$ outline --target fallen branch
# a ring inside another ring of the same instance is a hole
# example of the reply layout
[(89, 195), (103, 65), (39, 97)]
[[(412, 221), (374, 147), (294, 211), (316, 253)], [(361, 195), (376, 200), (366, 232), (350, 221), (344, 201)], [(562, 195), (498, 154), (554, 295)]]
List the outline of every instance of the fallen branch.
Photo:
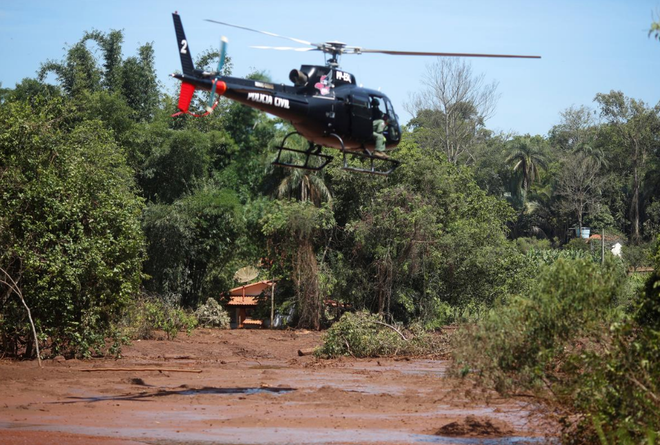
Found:
[(80, 371), (85, 372), (95, 372), (112, 371), (119, 372), (128, 371), (126, 372), (137, 371), (150, 372), (154, 371), (161, 372), (173, 372), (196, 373), (201, 373), (203, 370), (195, 369), (186, 369), (164, 368), (159, 368), (153, 367), (155, 368), (88, 368), (80, 369)]
[(43, 367), (40, 355), (39, 342), (35, 327), (34, 321), (33, 321), (30, 309), (25, 301), (21, 290), (18, 286), (17, 282), (9, 275), (9, 273), (2, 268), (0, 268), (0, 271), (4, 273), (7, 278), (12, 282), (10, 283), (4, 280), (0, 280), (0, 283), (4, 284), (9, 287), (10, 291), (13, 291), (19, 298), (23, 304), (26, 310), (32, 330), (35, 345), (39, 368), (43, 368)]
[(637, 386), (656, 402), (656, 407), (660, 402), (660, 398), (639, 381), (632, 376), (627, 376), (628, 380), (629, 380)]
[(403, 335), (404, 334), (395, 327), (386, 323), (374, 320), (372, 320), (373, 322), (374, 323), (385, 326), (393, 330), (400, 335), (403, 340), (406, 341), (410, 341)]
[(344, 340), (348, 353), (355, 359), (357, 359), (353, 353), (350, 347), (350, 345), (348, 341), (345, 337), (342, 336), (342, 337)]

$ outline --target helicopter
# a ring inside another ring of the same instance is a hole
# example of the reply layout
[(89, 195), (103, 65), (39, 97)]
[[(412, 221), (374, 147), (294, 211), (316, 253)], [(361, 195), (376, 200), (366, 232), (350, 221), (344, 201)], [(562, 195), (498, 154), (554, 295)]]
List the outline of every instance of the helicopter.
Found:
[[(390, 100), (384, 93), (359, 86), (354, 75), (339, 68), (339, 57), (345, 54), (357, 54), (378, 53), (391, 55), (520, 58), (541, 58), (537, 56), (380, 50), (352, 46), (336, 41), (316, 43), (241, 26), (213, 20), (209, 22), (289, 40), (307, 46), (303, 47), (278, 47), (258, 46), (253, 48), (301, 51), (320, 51), (326, 55), (326, 65), (303, 65), (298, 69), (291, 69), (289, 76), (293, 86), (221, 75), (226, 53), (227, 39), (221, 38), (219, 63), (216, 72), (208, 72), (194, 68), (188, 40), (185, 35), (180, 15), (176, 12), (172, 14), (183, 73), (171, 74), (181, 82), (178, 110), (173, 116), (188, 114), (198, 117), (209, 115), (217, 105), (220, 95), (278, 117), (291, 123), (295, 130), (287, 134), (276, 148), (278, 150), (274, 165), (320, 171), (334, 158), (323, 152), (322, 146), (341, 150), (344, 170), (387, 176), (401, 164), (384, 153), (396, 147), (402, 138), (399, 118)], [(189, 112), (190, 104), (195, 90), (209, 91), (210, 95), (205, 111), (202, 115)], [(307, 140), (307, 150), (286, 147), (286, 141), (296, 133)], [(286, 161), (282, 156), (283, 152), (301, 153), (303, 159), (298, 163)], [(348, 163), (350, 158), (359, 158), (366, 162)]]

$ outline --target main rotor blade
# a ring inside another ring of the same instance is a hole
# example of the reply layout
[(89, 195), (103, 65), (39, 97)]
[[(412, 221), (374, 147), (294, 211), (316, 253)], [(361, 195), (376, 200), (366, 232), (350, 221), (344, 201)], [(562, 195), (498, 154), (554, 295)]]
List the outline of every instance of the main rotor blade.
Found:
[(540, 59), (542, 56), (518, 55), (492, 54), (460, 53), (436, 52), (403, 51), (381, 50), (358, 48), (355, 53), (379, 53), (391, 55), (429, 56), (438, 56), (461, 57), (475, 57), (498, 58), (525, 58)]
[(317, 50), (317, 48), (311, 48), (289, 47), (281, 47), (261, 46), (250, 46), (251, 48), (260, 49), (284, 50), (289, 50), (301, 52), (312, 51)]
[(291, 37), (284, 36), (269, 32), (265, 31), (258, 30), (242, 26), (214, 20), (206, 19), (206, 21), (218, 24), (232, 27), (245, 30), (263, 34), (271, 36), (285, 39), (293, 41), (299, 43), (309, 45), (313, 45), (312, 43), (307, 41)]

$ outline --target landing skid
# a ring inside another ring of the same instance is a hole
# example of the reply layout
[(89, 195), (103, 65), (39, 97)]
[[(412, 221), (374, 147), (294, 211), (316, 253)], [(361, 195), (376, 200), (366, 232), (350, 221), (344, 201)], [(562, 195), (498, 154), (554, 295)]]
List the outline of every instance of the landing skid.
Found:
[[(282, 142), (281, 146), (277, 147), (278, 151), (277, 158), (272, 163), (272, 165), (293, 168), (297, 168), (315, 171), (321, 171), (326, 165), (332, 161), (333, 157), (322, 153), (322, 146), (309, 142), (308, 150), (302, 150), (285, 147), (286, 140), (291, 136), (295, 134), (300, 134), (297, 132), (293, 132), (286, 135)], [(285, 151), (306, 155), (303, 164), (297, 164), (281, 160), (282, 152)], [(314, 165), (314, 158), (320, 161), (319, 165)]]
[[(400, 162), (390, 158), (385, 154), (378, 152), (373, 152), (365, 148), (355, 149), (347, 149), (341, 137), (333, 133), (329, 135), (336, 138), (340, 142), (343, 161), (343, 169), (349, 171), (386, 176), (393, 172), (400, 164)], [(322, 153), (322, 146), (309, 141), (308, 150), (302, 150), (285, 147), (285, 142), (290, 136), (301, 133), (295, 132), (291, 132), (285, 136), (280, 146), (276, 147), (278, 151), (276, 159), (272, 163), (272, 165), (293, 168), (297, 168), (315, 171), (319, 171), (332, 161), (333, 157)], [(305, 155), (304, 162), (300, 163), (296, 163), (285, 161), (281, 159), (282, 155), (285, 151)], [(350, 157), (368, 160), (368, 168), (349, 165), (348, 161)], [(314, 159), (318, 160), (317, 165), (315, 165)]]
[[(338, 139), (341, 145), (341, 150), (343, 158), (343, 169), (347, 171), (351, 171), (360, 173), (371, 174), (386, 176), (393, 172), (400, 164), (398, 160), (391, 159), (383, 153), (376, 152), (372, 152), (365, 148), (357, 149), (347, 149), (344, 144), (343, 140), (337, 135), (333, 133), (331, 135)], [(365, 159), (369, 161), (369, 168), (363, 168), (349, 165), (348, 162), (349, 157)]]
[[(348, 171), (385, 176), (387, 176), (391, 173), (400, 165), (400, 161), (395, 160), (390, 158), (386, 155), (378, 152), (372, 152), (365, 148), (358, 151), (347, 149), (342, 150), (343, 156), (343, 169)], [(366, 159), (369, 161), (369, 168), (362, 168), (348, 165), (348, 160), (347, 155), (357, 158)]]

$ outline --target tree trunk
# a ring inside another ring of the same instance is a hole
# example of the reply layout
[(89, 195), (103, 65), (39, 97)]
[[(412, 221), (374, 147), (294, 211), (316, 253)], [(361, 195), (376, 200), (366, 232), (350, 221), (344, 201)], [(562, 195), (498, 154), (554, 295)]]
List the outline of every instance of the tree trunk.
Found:
[(633, 176), (633, 194), (632, 198), (630, 211), (631, 229), (631, 241), (635, 244), (639, 244), (640, 237), (639, 220), (639, 193), (640, 187), (639, 172), (639, 168), (636, 157), (635, 158), (634, 163), (635, 161)]

